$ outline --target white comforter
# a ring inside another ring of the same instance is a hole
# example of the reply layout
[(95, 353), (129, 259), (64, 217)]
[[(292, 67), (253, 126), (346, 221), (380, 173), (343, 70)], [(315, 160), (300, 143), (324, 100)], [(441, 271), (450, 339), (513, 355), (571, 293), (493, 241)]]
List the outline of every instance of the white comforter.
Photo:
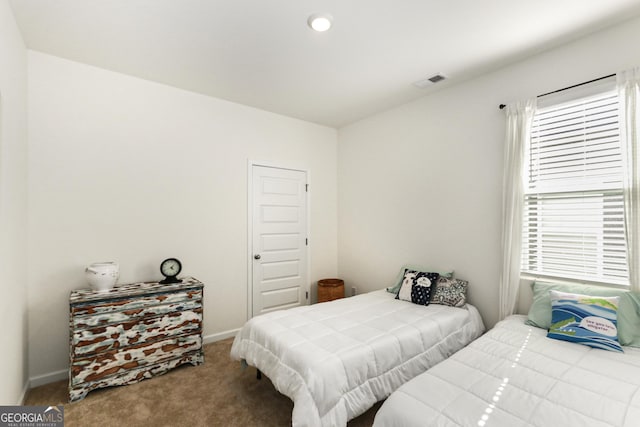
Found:
[(526, 325), (524, 316), (513, 316), (508, 318), (466, 348), (401, 387), (388, 398), (376, 415), (374, 426), (458, 426), (503, 427), (533, 426), (548, 427), (569, 427), (640, 426), (640, 348), (624, 347), (624, 354), (546, 338), (546, 330)]
[(294, 403), (292, 422), (293, 426), (345, 426), (348, 420), (359, 415), (409, 380), (457, 351), (479, 336), (485, 329), (476, 307), (456, 308), (439, 305), (422, 306), (394, 299), (394, 295), (382, 290), (330, 302), (274, 312), (252, 318), (238, 333), (232, 347), (231, 356), (258, 368), (270, 378), (277, 390), (292, 399)]

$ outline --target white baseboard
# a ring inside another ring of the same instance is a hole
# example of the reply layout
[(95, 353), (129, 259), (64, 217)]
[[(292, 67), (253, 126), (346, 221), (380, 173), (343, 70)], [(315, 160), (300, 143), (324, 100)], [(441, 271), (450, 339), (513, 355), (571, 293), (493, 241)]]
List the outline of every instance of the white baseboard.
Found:
[[(66, 379), (68, 378), (68, 370), (62, 370), (30, 378), (24, 389), (21, 401), (24, 401), (28, 389), (54, 382)], [(208, 344), (232, 337), (236, 335), (240, 328), (226, 331), (209, 335), (203, 337), (203, 344)]]
[(30, 388), (38, 387), (39, 386), (58, 381), (63, 380), (68, 378), (69, 371), (65, 369), (65, 370), (56, 371), (54, 372), (30, 378), (29, 382)]
[(27, 393), (30, 388), (29, 385), (29, 381), (27, 380), (24, 385), (21, 395), (16, 405), (20, 406), (24, 405), (25, 400)]
[(232, 337), (234, 337), (240, 329), (241, 328), (238, 328), (230, 330), (214, 334), (205, 336), (203, 338), (203, 344), (207, 344), (215, 342)]

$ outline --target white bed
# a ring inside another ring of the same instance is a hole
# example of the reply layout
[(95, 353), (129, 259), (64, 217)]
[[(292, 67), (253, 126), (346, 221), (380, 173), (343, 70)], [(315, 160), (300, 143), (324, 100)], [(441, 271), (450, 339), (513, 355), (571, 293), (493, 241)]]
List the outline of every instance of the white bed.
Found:
[(484, 326), (476, 308), (468, 304), (464, 309), (434, 304), (423, 306), (395, 299), (394, 294), (381, 290), (366, 294), (325, 303), (269, 313), (252, 319), (238, 332), (232, 347), (231, 356), (257, 368), (270, 378), (277, 390), (294, 401), (292, 420), (293, 426), (345, 426), (348, 420), (361, 414), (409, 380), (462, 348), (483, 333)]
[(441, 426), (507, 427), (530, 426), (594, 427), (615, 426), (635, 427), (640, 425), (640, 348), (624, 347), (624, 353), (594, 349), (583, 345), (546, 338), (546, 330), (524, 324), (526, 316), (511, 316), (464, 349), (401, 387), (386, 400), (376, 415), (374, 426), (382, 427)]

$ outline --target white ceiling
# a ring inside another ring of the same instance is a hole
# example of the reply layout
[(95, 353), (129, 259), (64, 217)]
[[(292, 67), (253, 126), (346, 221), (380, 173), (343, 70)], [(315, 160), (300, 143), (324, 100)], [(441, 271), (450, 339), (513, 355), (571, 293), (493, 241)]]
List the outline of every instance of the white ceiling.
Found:
[[(317, 123), (337, 127), (425, 95), (432, 91), (498, 68), (531, 54), (560, 44), (640, 14), (640, 1), (633, 0), (346, 0), (10, 0), (27, 48)], [(317, 33), (307, 28), (307, 17), (314, 12), (328, 12), (334, 17), (334, 27), (326, 33)], [(411, 83), (440, 72), (451, 78), (425, 90), (414, 87)]]

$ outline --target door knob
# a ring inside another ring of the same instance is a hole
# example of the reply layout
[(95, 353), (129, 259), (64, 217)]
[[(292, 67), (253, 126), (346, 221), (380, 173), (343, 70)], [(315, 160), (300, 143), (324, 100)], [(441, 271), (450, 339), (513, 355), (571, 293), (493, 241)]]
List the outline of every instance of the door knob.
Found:
[(254, 259), (258, 260), (261, 259), (261, 255), (260, 254), (256, 254), (255, 256), (254, 254)]

